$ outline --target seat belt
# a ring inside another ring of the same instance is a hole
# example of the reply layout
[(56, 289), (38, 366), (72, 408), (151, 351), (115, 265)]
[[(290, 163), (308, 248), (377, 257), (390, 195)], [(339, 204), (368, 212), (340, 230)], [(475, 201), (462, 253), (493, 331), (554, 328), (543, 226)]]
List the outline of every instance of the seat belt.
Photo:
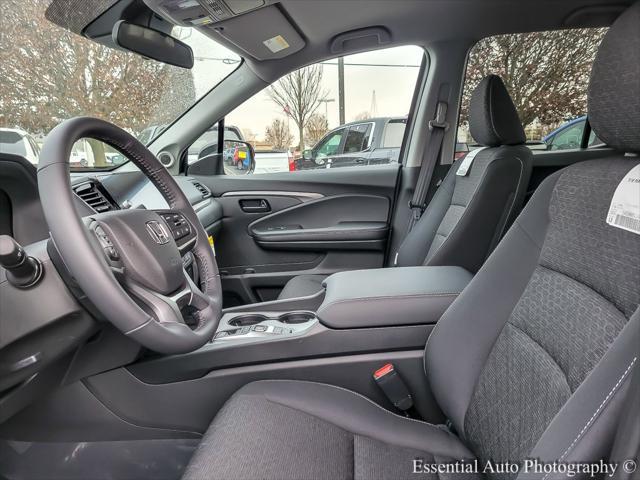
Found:
[(431, 135), (427, 150), (422, 162), (415, 190), (409, 205), (411, 213), (407, 234), (409, 233), (421, 217), (426, 207), (426, 200), (431, 179), (441, 151), (445, 132), (450, 127), (446, 119), (448, 104), (444, 101), (438, 101), (436, 112), (434, 119), (429, 121), (428, 125)]
[[(427, 123), (431, 134), (427, 149), (421, 165), (418, 178), (413, 196), (409, 203), (411, 214), (405, 237), (407, 236), (421, 217), (426, 207), (426, 201), (431, 180), (440, 155), (445, 133), (449, 126), (446, 118), (448, 106), (446, 101), (440, 99), (437, 105), (435, 117)], [(392, 266), (397, 266), (399, 250), (395, 254)]]

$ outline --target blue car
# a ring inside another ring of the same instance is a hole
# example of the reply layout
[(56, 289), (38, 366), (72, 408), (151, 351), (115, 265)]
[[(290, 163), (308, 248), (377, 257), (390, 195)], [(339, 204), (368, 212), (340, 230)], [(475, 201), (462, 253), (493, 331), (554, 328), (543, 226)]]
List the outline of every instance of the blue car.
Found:
[[(543, 140), (547, 147), (546, 150), (555, 150), (578, 149), (580, 148), (587, 117), (586, 115), (574, 119), (565, 123), (544, 137)], [(603, 145), (603, 143), (591, 130), (587, 147), (591, 147)]]

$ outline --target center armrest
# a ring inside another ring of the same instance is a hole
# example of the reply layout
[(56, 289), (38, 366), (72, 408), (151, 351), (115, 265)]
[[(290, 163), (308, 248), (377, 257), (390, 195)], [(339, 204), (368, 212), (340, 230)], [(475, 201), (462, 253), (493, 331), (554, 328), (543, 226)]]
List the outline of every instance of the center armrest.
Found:
[(338, 329), (423, 324), (434, 324), (470, 281), (474, 276), (463, 268), (444, 266), (421, 266), (419, 267), (401, 267), (340, 272), (332, 275), (325, 280), (326, 292), (324, 300), (317, 312), (317, 316), (324, 325)]

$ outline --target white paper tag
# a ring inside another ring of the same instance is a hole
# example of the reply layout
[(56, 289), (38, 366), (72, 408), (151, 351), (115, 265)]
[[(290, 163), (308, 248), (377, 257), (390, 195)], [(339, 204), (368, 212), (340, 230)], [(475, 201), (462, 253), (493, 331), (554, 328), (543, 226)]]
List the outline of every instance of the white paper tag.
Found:
[(640, 165), (637, 165), (627, 173), (618, 186), (612, 199), (606, 221), (609, 225), (629, 231), (633, 233), (640, 234)]
[(262, 42), (272, 53), (276, 53), (287, 48), (290, 46), (286, 40), (280, 35), (275, 36)]
[(470, 169), (474, 159), (476, 155), (487, 147), (482, 147), (471, 151), (467, 153), (459, 167), (455, 175), (462, 176), (466, 176)]

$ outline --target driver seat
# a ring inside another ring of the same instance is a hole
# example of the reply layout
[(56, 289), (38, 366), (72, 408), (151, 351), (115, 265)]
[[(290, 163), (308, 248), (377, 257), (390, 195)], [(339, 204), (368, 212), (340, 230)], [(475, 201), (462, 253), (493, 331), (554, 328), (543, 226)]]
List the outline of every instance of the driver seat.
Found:
[[(398, 416), (356, 393), (335, 386), (301, 381), (274, 380), (251, 383), (232, 396), (211, 424), (185, 473), (184, 479), (415, 478), (414, 459), (424, 464), (477, 459), (482, 469), (487, 461), (516, 463), (532, 457), (542, 462), (598, 461), (609, 453), (640, 345), (640, 233), (606, 223), (615, 189), (640, 162), (623, 152), (640, 152), (640, 3), (636, 3), (615, 22), (601, 45), (594, 67), (588, 94), (591, 124), (598, 137), (620, 152), (603, 159), (575, 164), (545, 180), (492, 256), (439, 321), (430, 338), (425, 353), (425, 369), (431, 389), (450, 426), (435, 425)], [(565, 475), (520, 471), (520, 477), (547, 479)], [(490, 478), (516, 478), (518, 472), (485, 472)], [(452, 475), (432, 473), (428, 478), (447, 477)]]

